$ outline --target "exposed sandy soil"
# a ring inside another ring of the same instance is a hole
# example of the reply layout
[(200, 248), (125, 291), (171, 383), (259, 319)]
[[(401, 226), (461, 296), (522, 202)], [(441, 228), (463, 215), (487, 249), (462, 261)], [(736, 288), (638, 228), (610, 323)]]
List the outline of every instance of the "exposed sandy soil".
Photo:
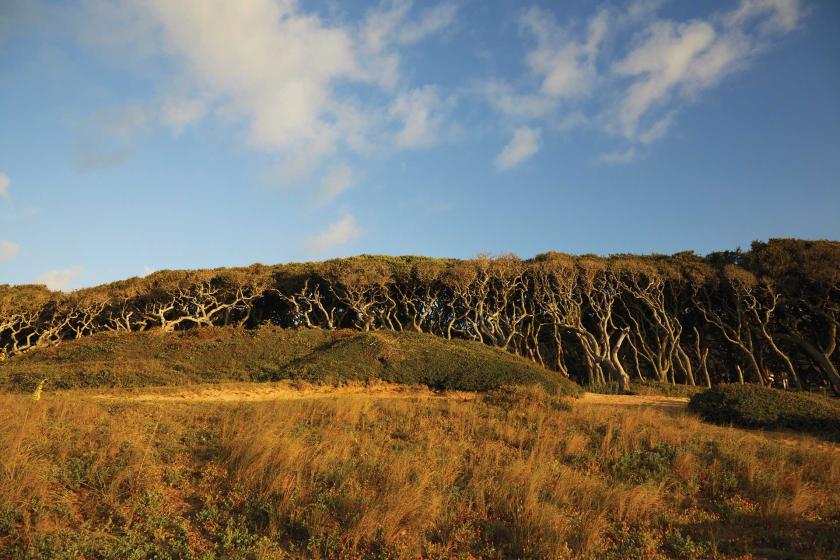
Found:
[(110, 401), (175, 402), (226, 402), (292, 400), (298, 400), (340, 397), (389, 398), (443, 398), (459, 400), (471, 400), (476, 398), (477, 393), (459, 392), (438, 393), (422, 386), (410, 386), (395, 384), (350, 385), (337, 387), (280, 382), (282, 383), (230, 383), (214, 385), (198, 385), (190, 387), (164, 387), (131, 391), (110, 392), (106, 394), (84, 394), (87, 398)]
[[(325, 386), (280, 382), (276, 383), (233, 383), (198, 385), (186, 387), (159, 387), (134, 390), (120, 390), (103, 393), (78, 392), (86, 397), (99, 400), (187, 402), (214, 402), (292, 400), (354, 396), (380, 398), (444, 398), (460, 400), (473, 400), (479, 394), (468, 392), (437, 392), (422, 386), (411, 386), (381, 383), (367, 385)], [(684, 409), (689, 399), (680, 397), (621, 395), (586, 393), (577, 401), (589, 404), (636, 406), (646, 406), (663, 409)]]
[(586, 392), (579, 401), (587, 404), (606, 405), (637, 406), (642, 406), (655, 408), (667, 411), (677, 411), (686, 409), (689, 399), (685, 397), (653, 396), (651, 395), (616, 395), (592, 393)]

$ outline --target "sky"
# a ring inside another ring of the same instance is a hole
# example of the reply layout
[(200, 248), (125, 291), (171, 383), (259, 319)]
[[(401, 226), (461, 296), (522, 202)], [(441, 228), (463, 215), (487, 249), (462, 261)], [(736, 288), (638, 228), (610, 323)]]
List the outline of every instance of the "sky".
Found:
[(840, 240), (840, 2), (825, 0), (629, 1), (387, 0), (380, 2), (265, 0), (86, 0), (80, 1), (0, 0), (0, 284), (44, 283), (53, 289), (69, 290), (162, 270), (315, 260), (366, 253), (469, 258), (482, 253), (530, 256), (550, 250), (579, 254), (706, 252), (748, 246), (752, 240), (778, 237)]

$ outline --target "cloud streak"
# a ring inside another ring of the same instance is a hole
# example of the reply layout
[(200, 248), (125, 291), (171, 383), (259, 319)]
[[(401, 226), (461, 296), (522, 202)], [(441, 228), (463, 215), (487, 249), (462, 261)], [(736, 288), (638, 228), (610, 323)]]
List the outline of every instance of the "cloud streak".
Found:
[(636, 159), (639, 145), (651, 144), (665, 137), (675, 123), (679, 111), (703, 92), (719, 84), (724, 78), (744, 68), (778, 36), (793, 31), (801, 22), (803, 10), (799, 0), (741, 0), (732, 10), (684, 22), (657, 17), (657, 2), (637, 2), (622, 10), (611, 8), (599, 10), (582, 25), (575, 21), (559, 26), (550, 13), (533, 7), (521, 17), (521, 29), (534, 42), (524, 61), (530, 88), (515, 88), (508, 82), (495, 80), (485, 87), (485, 93), (492, 107), (510, 121), (532, 127), (539, 124), (550, 130), (562, 128), (554, 123), (568, 123), (573, 115), (578, 124), (595, 128), (623, 143), (617, 150), (598, 159), (610, 163), (630, 162)]
[(502, 150), (497, 157), (495, 162), (498, 169), (503, 170), (508, 170), (518, 165), (531, 157), (539, 150), (541, 131), (538, 129), (534, 129), (526, 127), (520, 127), (515, 130), (510, 141)]
[(319, 204), (325, 204), (331, 202), (352, 186), (353, 182), (352, 169), (346, 165), (340, 165), (331, 169), (323, 179), (321, 185), (321, 189), (318, 198)]
[(46, 285), (50, 290), (57, 291), (66, 291), (83, 271), (83, 266), (77, 265), (66, 269), (51, 270), (42, 274), (35, 279), (35, 283)]
[(20, 246), (12, 241), (0, 239), (0, 262), (4, 262), (9, 261), (15, 258), (19, 252)]
[(395, 138), (396, 146), (403, 149), (410, 149), (426, 147), (436, 144), (443, 133), (446, 123), (446, 103), (440, 96), (436, 88), (429, 86), (404, 92), (397, 96), (389, 110), (389, 115), (396, 121), (403, 123)]
[(353, 216), (348, 213), (335, 222), (331, 224), (322, 232), (310, 238), (307, 243), (307, 248), (312, 255), (320, 257), (330, 253), (338, 247), (346, 244), (360, 237), (362, 233), (361, 228), (357, 225)]

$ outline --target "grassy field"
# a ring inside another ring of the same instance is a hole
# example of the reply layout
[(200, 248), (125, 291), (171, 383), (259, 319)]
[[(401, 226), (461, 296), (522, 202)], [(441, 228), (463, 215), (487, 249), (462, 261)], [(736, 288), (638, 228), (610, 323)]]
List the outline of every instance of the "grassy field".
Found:
[[(488, 346), (409, 333), (264, 329), (251, 331), (216, 328), (169, 334), (97, 335), (9, 360), (0, 367), (0, 558), (63, 559), (312, 559), (717, 558), (824, 559), (840, 557), (840, 448), (830, 441), (789, 433), (764, 433), (702, 423), (685, 406), (694, 389), (638, 385), (637, 396), (581, 395), (581, 388), (556, 374)], [(40, 379), (48, 379), (40, 401), (29, 395)]]
[(23, 395), (3, 395), (0, 404), (0, 558), (473, 558), (836, 558), (840, 552), (840, 453), (804, 436), (791, 441), (763, 438), (761, 434), (703, 424), (683, 411), (675, 415), (650, 408), (592, 405), (549, 395), (537, 386), (491, 392), (470, 401), (408, 392), (392, 399), (355, 393), (300, 400), (227, 403), (97, 401), (80, 392), (48, 394), (38, 403)]

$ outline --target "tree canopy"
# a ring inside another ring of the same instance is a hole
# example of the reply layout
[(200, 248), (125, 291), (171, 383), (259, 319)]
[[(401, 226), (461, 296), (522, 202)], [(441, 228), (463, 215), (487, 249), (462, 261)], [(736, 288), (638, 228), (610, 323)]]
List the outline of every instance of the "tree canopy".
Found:
[(662, 255), (575, 256), (550, 251), (525, 260), (512, 255), (461, 260), (408, 256), (395, 257), (368, 255), (319, 262), (197, 270), (168, 270), (69, 293), (52, 292), (40, 285), (0, 286), (0, 359), (101, 331), (179, 330), (202, 326), (239, 325), (246, 328), (269, 322), (286, 327), (412, 330), (450, 338), (471, 339), (504, 349), (589, 384), (636, 378), (689, 384), (746, 381), (771, 386), (804, 388), (823, 385), (840, 394), (838, 327), (840, 323), (840, 242), (775, 239), (753, 243), (749, 251), (726, 251), (702, 257), (690, 252)]

